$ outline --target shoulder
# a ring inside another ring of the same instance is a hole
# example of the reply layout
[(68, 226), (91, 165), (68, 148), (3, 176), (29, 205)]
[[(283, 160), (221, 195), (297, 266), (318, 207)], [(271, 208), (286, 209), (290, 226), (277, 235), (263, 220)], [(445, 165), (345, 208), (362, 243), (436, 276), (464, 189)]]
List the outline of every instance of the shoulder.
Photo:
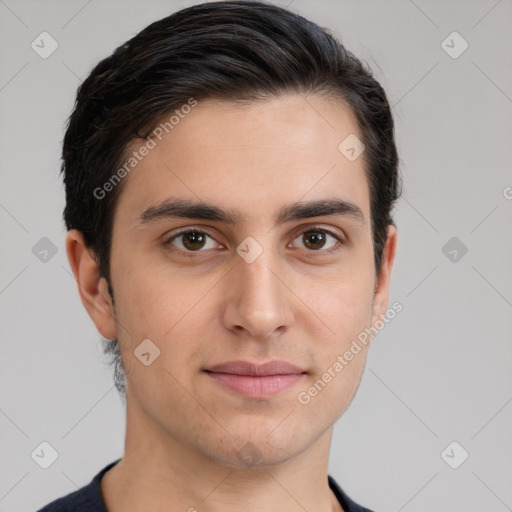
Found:
[(345, 512), (372, 512), (372, 511), (355, 503), (341, 488), (334, 479), (332, 476), (328, 476), (329, 485), (332, 491), (333, 491), (342, 507)]
[(46, 505), (36, 512), (107, 512), (106, 507), (101, 492), (101, 480), (104, 474), (116, 464), (118, 460), (104, 467), (100, 472), (96, 474), (89, 484), (67, 495), (57, 499)]

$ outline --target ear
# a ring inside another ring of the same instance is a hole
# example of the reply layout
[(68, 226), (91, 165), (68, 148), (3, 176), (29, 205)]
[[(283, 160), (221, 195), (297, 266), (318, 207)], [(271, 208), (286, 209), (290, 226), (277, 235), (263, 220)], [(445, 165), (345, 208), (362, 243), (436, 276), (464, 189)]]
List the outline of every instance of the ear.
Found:
[(108, 291), (108, 287), (106, 279), (100, 276), (99, 268), (91, 250), (85, 245), (82, 233), (76, 230), (70, 230), (67, 235), (66, 240), (66, 249), (69, 262), (77, 283), (79, 293), (82, 303), (90, 316), (96, 327), (103, 337), (111, 339), (117, 337), (112, 299)]
[(388, 225), (386, 243), (383, 251), (381, 269), (377, 281), (374, 296), (373, 304), (372, 325), (384, 315), (388, 307), (388, 303), (390, 283), (391, 273), (396, 251), (397, 241), (397, 230), (395, 225)]

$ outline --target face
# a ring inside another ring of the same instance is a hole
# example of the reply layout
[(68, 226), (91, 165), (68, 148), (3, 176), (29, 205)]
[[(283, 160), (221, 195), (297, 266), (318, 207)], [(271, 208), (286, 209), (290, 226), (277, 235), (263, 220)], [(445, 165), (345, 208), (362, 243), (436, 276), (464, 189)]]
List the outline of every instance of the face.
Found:
[[(126, 177), (115, 213), (111, 258), (111, 277), (115, 303), (116, 332), (127, 375), (127, 402), (133, 416), (155, 432), (217, 462), (230, 465), (243, 464), (246, 455), (257, 464), (276, 464), (304, 451), (325, 433), (347, 408), (359, 384), (368, 346), (364, 346), (348, 360), (344, 356), (360, 333), (372, 325), (387, 306), (388, 276), (384, 270), (380, 284), (374, 268), (369, 193), (362, 156), (351, 162), (337, 147), (350, 134), (360, 135), (353, 113), (344, 104), (311, 95), (307, 100), (294, 94), (243, 106), (212, 100), (200, 102), (150, 151)], [(129, 147), (130, 153), (143, 145), (140, 140)], [(211, 210), (188, 207), (199, 202)]]

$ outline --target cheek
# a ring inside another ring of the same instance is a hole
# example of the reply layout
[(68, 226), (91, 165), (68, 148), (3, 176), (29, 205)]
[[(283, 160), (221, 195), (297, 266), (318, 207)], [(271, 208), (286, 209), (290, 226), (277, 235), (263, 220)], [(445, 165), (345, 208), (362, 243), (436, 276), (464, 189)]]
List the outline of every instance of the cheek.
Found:
[[(321, 430), (330, 426), (341, 416), (350, 404), (355, 395), (361, 379), (367, 355), (367, 347), (361, 344), (355, 348), (354, 353), (350, 350), (356, 345), (348, 344), (339, 351), (327, 357), (323, 366), (316, 374), (312, 375), (308, 383), (299, 390), (295, 398), (297, 411), (306, 418), (304, 423), (310, 425), (319, 425)], [(350, 360), (346, 359), (347, 352), (350, 352)]]
[[(199, 299), (208, 291), (202, 286), (185, 293), (186, 286), (178, 279), (163, 279), (160, 273), (151, 276), (146, 273), (134, 278), (123, 287), (123, 301), (119, 308), (118, 321), (127, 329), (120, 331), (119, 343), (121, 347), (127, 380), (133, 394), (142, 402), (153, 402), (154, 408), (165, 407), (172, 404), (174, 409), (181, 406), (190, 408), (189, 397), (184, 389), (192, 389), (190, 378), (198, 364), (196, 355), (201, 351), (201, 327), (204, 323), (205, 312)], [(139, 348), (144, 339), (152, 341), (143, 353)], [(146, 366), (140, 355), (149, 352), (150, 364)]]
[(331, 280), (328, 285), (318, 290), (311, 303), (315, 305), (315, 311), (318, 315), (330, 329), (330, 333), (339, 349), (350, 340), (354, 338), (363, 330), (370, 325), (372, 317), (373, 287), (373, 275), (366, 268), (362, 268), (357, 271), (352, 271)]
[(202, 279), (187, 278), (175, 271), (170, 272), (168, 267), (157, 265), (151, 265), (141, 260), (140, 265), (130, 260), (129, 265), (120, 265), (118, 274), (123, 276), (123, 281), (117, 286), (121, 300), (118, 310), (119, 317), (130, 323), (135, 330), (132, 337), (153, 336), (159, 340), (192, 311), (194, 306), (208, 291), (208, 280)]
[(370, 325), (372, 316), (372, 297), (371, 286), (362, 289), (360, 288), (351, 289), (348, 287), (336, 294), (334, 299), (337, 304), (337, 320), (335, 329), (337, 338), (346, 340), (355, 338), (363, 330)]
[[(116, 317), (121, 327), (119, 331), (119, 341), (128, 359), (125, 364), (127, 371), (133, 366), (133, 379), (140, 373), (140, 362), (132, 355), (142, 341), (148, 339), (154, 343), (160, 352), (154, 366), (167, 369), (177, 377), (184, 375), (191, 364), (199, 364), (192, 359), (201, 349), (200, 343), (208, 333), (212, 313), (211, 300), (215, 294), (212, 289), (218, 279), (185, 277), (174, 272), (170, 274), (168, 268), (141, 266), (142, 270), (127, 270), (118, 274), (132, 277), (118, 285), (119, 293), (119, 303), (116, 308)], [(145, 373), (151, 380), (154, 372)]]
[[(352, 399), (358, 387), (365, 364), (370, 339), (365, 335), (365, 331), (372, 323), (373, 274), (366, 267), (344, 276), (323, 289), (315, 299), (317, 304), (321, 304), (322, 308), (318, 310), (318, 315), (325, 325), (329, 327), (324, 338), (317, 339), (323, 349), (316, 352), (317, 361), (314, 374), (308, 384), (311, 387), (301, 390), (305, 393), (303, 402), (298, 398), (299, 403), (311, 402), (310, 410), (320, 415), (337, 413), (341, 415)], [(330, 403), (330, 413), (324, 413), (321, 403)]]

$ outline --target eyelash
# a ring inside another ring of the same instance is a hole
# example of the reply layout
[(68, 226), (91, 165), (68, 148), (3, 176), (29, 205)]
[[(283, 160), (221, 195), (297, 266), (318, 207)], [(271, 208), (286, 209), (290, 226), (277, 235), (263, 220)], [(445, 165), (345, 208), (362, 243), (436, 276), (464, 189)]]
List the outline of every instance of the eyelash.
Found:
[[(195, 228), (189, 228), (174, 234), (163, 242), (163, 246), (172, 248), (170, 250), (184, 254), (187, 257), (195, 257), (197, 253), (206, 252), (200, 249), (196, 251), (184, 250), (173, 246), (172, 242), (179, 237), (191, 233), (197, 233), (204, 234), (214, 240), (215, 240), (214, 236), (207, 230), (203, 228), (199, 229)], [(295, 239), (306, 233), (315, 232), (320, 232), (329, 234), (339, 243), (335, 247), (325, 250), (320, 249), (316, 250), (303, 249), (310, 253), (326, 254), (330, 254), (339, 250), (346, 243), (341, 236), (331, 229), (319, 226), (311, 226), (299, 233), (294, 239)]]

